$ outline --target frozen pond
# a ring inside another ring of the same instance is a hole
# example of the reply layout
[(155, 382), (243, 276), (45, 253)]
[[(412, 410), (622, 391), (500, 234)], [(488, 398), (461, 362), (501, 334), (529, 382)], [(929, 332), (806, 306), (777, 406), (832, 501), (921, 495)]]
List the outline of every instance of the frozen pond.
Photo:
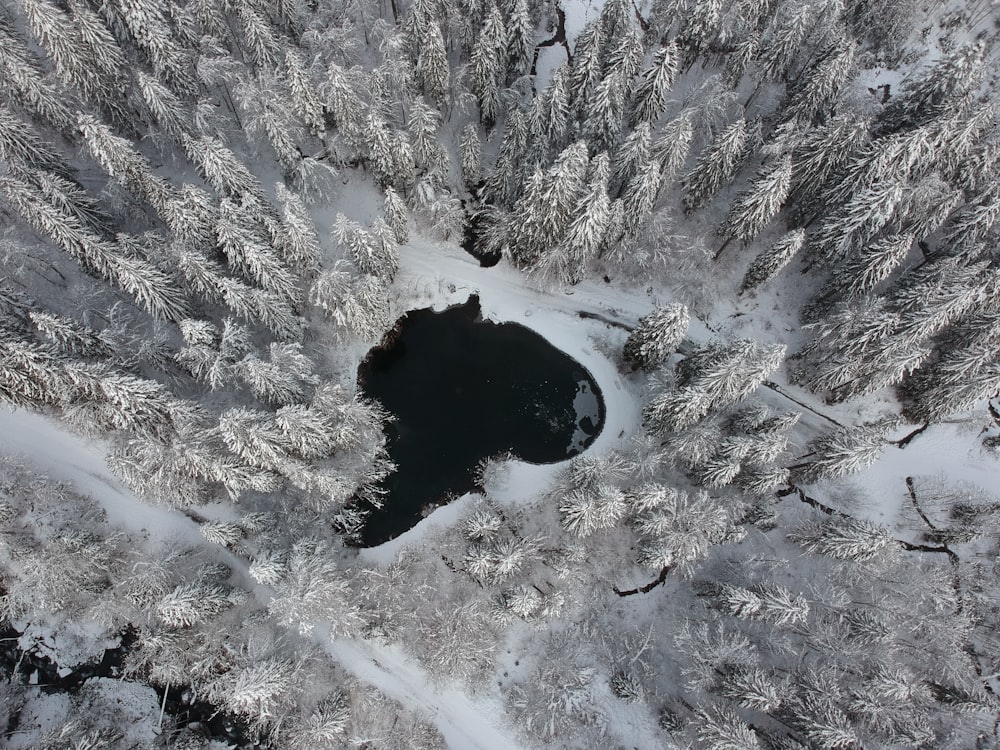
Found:
[(473, 295), (468, 302), (438, 313), (428, 309), (409, 312), (400, 322), (389, 340), (369, 354), (359, 371), (359, 382), (365, 395), (379, 401), (397, 418), (388, 428), (388, 451), (398, 468), (384, 483), (388, 494), (383, 508), (374, 510), (365, 527), (362, 542), (372, 547), (405, 532), (420, 520), (423, 509), (475, 489), (475, 468), (482, 459), (510, 451), (514, 456), (532, 463), (560, 462), (584, 450), (600, 432), (604, 419), (604, 403), (596, 383), (585, 368), (529, 328), (511, 323), (497, 324), (481, 320), (479, 300)]

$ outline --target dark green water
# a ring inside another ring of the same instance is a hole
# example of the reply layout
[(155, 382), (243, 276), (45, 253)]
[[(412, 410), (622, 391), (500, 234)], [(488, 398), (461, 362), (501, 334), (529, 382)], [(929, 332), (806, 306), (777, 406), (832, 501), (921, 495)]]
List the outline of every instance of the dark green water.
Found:
[(562, 461), (584, 450), (599, 433), (604, 421), (604, 404), (599, 390), (588, 370), (533, 331), (513, 323), (496, 324), (480, 319), (479, 297), (472, 296), (467, 303), (438, 313), (428, 309), (409, 312), (400, 322), (394, 340), (372, 351), (359, 370), (359, 382), (365, 395), (381, 402), (397, 419), (388, 429), (388, 451), (398, 468), (385, 482), (386, 500), (382, 509), (374, 509), (362, 533), (362, 544), (372, 547), (397, 536), (418, 523), (423, 509), (475, 489), (475, 469), (480, 460), (509, 451), (522, 460), (538, 464)]

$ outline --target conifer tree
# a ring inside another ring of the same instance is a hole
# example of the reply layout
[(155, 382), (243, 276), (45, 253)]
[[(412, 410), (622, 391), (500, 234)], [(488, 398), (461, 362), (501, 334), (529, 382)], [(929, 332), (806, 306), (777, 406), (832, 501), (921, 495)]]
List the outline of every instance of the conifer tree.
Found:
[(321, 248), (316, 228), (303, 202), (281, 183), (277, 183), (275, 189), (277, 197), (282, 206), (281, 233), (277, 246), (284, 261), (291, 269), (309, 278), (319, 272)]
[(675, 41), (663, 46), (653, 54), (651, 67), (643, 72), (633, 94), (632, 115), (632, 122), (634, 126), (641, 122), (654, 123), (663, 112), (666, 106), (666, 97), (678, 72), (680, 51)]
[(750, 137), (746, 120), (741, 117), (723, 130), (714, 141), (707, 146), (699, 156), (694, 169), (685, 180), (686, 187), (683, 203), (685, 213), (690, 213), (706, 204), (724, 184), (733, 177), (745, 158)]
[(813, 483), (821, 479), (840, 477), (860, 471), (876, 461), (886, 446), (886, 435), (895, 425), (894, 420), (879, 420), (851, 428), (843, 428), (824, 434), (808, 443), (807, 448), (810, 459), (802, 465), (794, 468), (793, 479), (798, 482)]
[(404, 245), (409, 239), (409, 216), (405, 203), (396, 191), (390, 187), (385, 190), (383, 209), (386, 221), (392, 231), (393, 237), (397, 244)]
[(72, 101), (67, 102), (66, 97), (49, 81), (38, 61), (5, 19), (0, 18), (0, 88), (27, 110), (40, 118), (56, 130), (67, 136), (73, 131), (73, 118), (71, 111)]
[(627, 82), (622, 71), (613, 70), (600, 80), (590, 98), (584, 105), (584, 118), (583, 130), (598, 149), (609, 150), (617, 145), (623, 124), (623, 118), (626, 101)]
[(574, 206), (573, 215), (561, 243), (567, 265), (566, 280), (573, 284), (580, 279), (587, 264), (598, 255), (605, 234), (610, 211), (608, 188), (609, 159), (606, 153), (600, 153), (592, 160), (586, 189)]
[(799, 251), (805, 244), (806, 234), (804, 229), (796, 229), (784, 234), (775, 241), (773, 245), (758, 255), (750, 265), (741, 284), (741, 293), (758, 286), (774, 277)]
[(69, 169), (59, 154), (39, 137), (32, 126), (16, 117), (10, 109), (0, 103), (0, 158), (13, 165), (19, 163), (30, 168), (68, 175)]
[(673, 303), (655, 309), (650, 313), (640, 319), (637, 325), (630, 334), (624, 346), (623, 357), (634, 366), (644, 369), (653, 369), (664, 363), (669, 355), (674, 352), (686, 333), (689, 322), (689, 314), (685, 305), (678, 303)]
[(481, 145), (477, 129), (473, 124), (467, 124), (462, 131), (460, 145), (460, 159), (463, 181), (467, 188), (472, 188), (478, 185), (481, 177)]
[(735, 237), (747, 243), (754, 238), (780, 210), (789, 193), (792, 173), (792, 162), (790, 154), (786, 154), (763, 168), (758, 179), (754, 180), (749, 189), (738, 197), (732, 206), (723, 224), (720, 228), (720, 233), (728, 239)]
[(503, 85), (506, 68), (508, 36), (501, 13), (493, 2), (487, 12), (472, 52), (472, 77), (473, 89), (479, 102), (481, 122), (487, 127), (492, 127), (500, 112), (500, 90)]
[(568, 89), (572, 92), (574, 109), (580, 114), (584, 114), (603, 76), (603, 63), (601, 49), (601, 42), (603, 34), (602, 22), (598, 19), (587, 24), (578, 36), (574, 49), (572, 66)]
[(313, 134), (317, 135), (325, 131), (325, 115), (323, 103), (318, 91), (300, 54), (293, 47), (288, 47), (285, 51), (284, 65), (285, 75), (292, 103), (296, 113)]
[(789, 95), (790, 102), (786, 110), (787, 116), (805, 122), (824, 121), (835, 106), (841, 88), (848, 82), (854, 71), (857, 48), (853, 41), (838, 40), (836, 44), (817, 60), (801, 77), (801, 82), (794, 86)]
[(918, 75), (904, 79), (900, 92), (883, 111), (880, 119), (881, 133), (911, 129), (926, 124), (948, 110), (963, 107), (978, 88), (985, 72), (983, 61), (986, 50), (982, 40), (957, 47), (951, 54), (942, 57)]
[(532, 21), (527, 0), (512, 0), (509, 18), (507, 22), (507, 31), (508, 75), (508, 79), (512, 80), (529, 73), (535, 49), (534, 40), (534, 25)]
[(438, 22), (434, 20), (429, 20), (420, 41), (416, 67), (417, 74), (420, 76), (424, 91), (429, 97), (440, 104), (446, 103), (448, 99), (450, 83), (450, 71), (444, 39), (441, 28)]
[(615, 151), (611, 176), (611, 185), (616, 187), (619, 194), (642, 167), (649, 163), (650, 155), (650, 127), (648, 123), (642, 122), (629, 134)]

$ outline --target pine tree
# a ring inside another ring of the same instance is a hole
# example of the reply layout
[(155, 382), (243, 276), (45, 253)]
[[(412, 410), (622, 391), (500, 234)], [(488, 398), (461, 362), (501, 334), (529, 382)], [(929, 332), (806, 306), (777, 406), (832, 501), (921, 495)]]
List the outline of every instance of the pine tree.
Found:
[(152, 0), (107, 0), (101, 4), (101, 11), (109, 25), (116, 33), (120, 30), (127, 33), (150, 62), (157, 77), (180, 95), (192, 94), (197, 88), (190, 66), (189, 57), (177, 42), (161, 6)]
[(650, 313), (640, 319), (637, 325), (630, 334), (624, 346), (623, 357), (634, 366), (644, 369), (652, 369), (662, 364), (670, 354), (674, 352), (686, 333), (689, 322), (689, 314), (685, 305), (678, 303), (673, 303), (655, 309)]
[(29, 168), (44, 170), (68, 176), (69, 169), (59, 154), (39, 137), (32, 126), (16, 117), (12, 111), (5, 106), (0, 105), (0, 158), (11, 164), (20, 163)]
[(854, 72), (857, 47), (853, 41), (841, 39), (815, 62), (801, 77), (801, 82), (794, 86), (789, 95), (790, 103), (786, 110), (789, 119), (797, 119), (803, 122), (825, 121), (834, 108), (841, 89), (850, 79)]
[(633, 94), (632, 115), (632, 124), (636, 125), (641, 122), (654, 123), (663, 112), (666, 106), (666, 97), (678, 72), (680, 60), (680, 51), (675, 41), (657, 50), (653, 55), (651, 67), (643, 72)]
[(797, 55), (801, 53), (805, 41), (815, 19), (814, 11), (811, 6), (782, 5), (774, 18), (766, 35), (759, 56), (763, 74), (771, 80), (786, 80)]
[(446, 49), (441, 27), (437, 21), (431, 20), (427, 24), (426, 29), (420, 40), (419, 49), (416, 64), (416, 71), (421, 80), (424, 92), (432, 99), (440, 104), (448, 102), (450, 83), (450, 71)]
[(981, 40), (957, 48), (950, 54), (941, 58), (928, 68), (920, 71), (919, 75), (904, 79), (900, 92), (883, 111), (880, 119), (881, 133), (892, 133), (921, 126), (929, 122), (948, 110), (962, 108), (978, 89), (985, 73), (984, 58), (987, 49)]
[(513, 0), (507, 25), (508, 37), (507, 41), (508, 63), (508, 79), (512, 80), (529, 73), (535, 49), (534, 36), (534, 24), (531, 17), (527, 0)]
[(188, 137), (184, 139), (184, 149), (203, 177), (212, 187), (220, 197), (230, 196), (238, 198), (246, 194), (254, 196), (262, 196), (263, 194), (257, 179), (231, 150), (216, 138), (209, 136), (201, 136), (196, 138)]
[(626, 101), (627, 82), (622, 71), (611, 70), (597, 85), (591, 97), (584, 105), (585, 118), (582, 129), (598, 149), (610, 150), (617, 144), (623, 125), (623, 118)]
[(792, 160), (790, 154), (786, 154), (763, 168), (758, 179), (754, 180), (749, 189), (738, 197), (731, 207), (726, 219), (720, 228), (720, 233), (728, 239), (737, 238), (745, 242), (752, 240), (770, 221), (781, 209), (789, 193), (792, 174)]
[(603, 62), (601, 48), (603, 29), (602, 23), (599, 19), (587, 23), (578, 36), (572, 58), (572, 66), (568, 88), (573, 96), (573, 107), (580, 115), (585, 112), (603, 76)]
[(209, 586), (199, 582), (182, 583), (159, 601), (156, 606), (156, 615), (169, 627), (190, 627), (208, 620), (231, 606), (231, 600), (225, 591), (217, 586)]
[(325, 116), (324, 107), (318, 91), (302, 58), (296, 50), (290, 47), (285, 50), (284, 64), (285, 77), (294, 109), (296, 113), (311, 132), (316, 136), (325, 130)]
[[(330, 62), (327, 67), (325, 82), (321, 88), (328, 111), (332, 114), (335, 125), (348, 143), (357, 146), (363, 143), (369, 143), (365, 135), (368, 128), (372, 127), (372, 114), (366, 122), (364, 102), (356, 89), (358, 85), (343, 67), (334, 62)], [(379, 118), (375, 124), (385, 130), (385, 124)]]
[(651, 138), (650, 125), (643, 121), (629, 134), (615, 151), (611, 179), (611, 183), (616, 189), (619, 195), (635, 174), (645, 165), (649, 163)]
[(833, 557), (838, 559), (862, 562), (873, 559), (895, 542), (887, 529), (872, 522), (855, 519), (851, 517), (835, 516), (818, 522), (813, 522), (802, 525), (789, 534), (788, 538), (808, 551)]
[(438, 130), (440, 126), (440, 116), (438, 112), (427, 105), (419, 95), (410, 104), (408, 115), (407, 128), (415, 165), (431, 174), (446, 174), (448, 166), (447, 155), (439, 143)]
[(793, 477), (797, 482), (813, 483), (821, 479), (838, 477), (858, 472), (869, 466), (877, 460), (886, 446), (886, 434), (896, 423), (892, 420), (884, 420), (863, 424), (854, 428), (843, 428), (824, 434), (810, 442), (807, 446), (809, 456), (815, 456), (801, 466), (796, 468)]
[(750, 138), (746, 119), (740, 118), (724, 129), (712, 143), (707, 146), (699, 156), (694, 169), (686, 179), (686, 189), (683, 202), (685, 212), (690, 213), (706, 204), (722, 185), (733, 177), (745, 158)]
[(350, 255), (359, 269), (366, 274), (390, 281), (398, 268), (398, 253), (378, 240), (372, 233), (338, 213), (333, 230), (333, 234), (336, 240)]
[(741, 293), (758, 286), (774, 277), (799, 251), (805, 244), (806, 234), (804, 229), (795, 229), (779, 237), (772, 246), (758, 255), (751, 264), (746, 273), (741, 284)]
[(587, 264), (597, 256), (604, 238), (610, 211), (608, 192), (608, 183), (609, 161), (606, 153), (600, 153), (591, 161), (589, 178), (586, 189), (574, 206), (573, 215), (560, 245), (566, 261), (565, 279), (571, 283), (576, 283), (582, 277)]
[[(95, 60), (90, 53), (95, 51), (90, 47), (96, 32), (94, 19), (84, 11), (84, 19), (82, 23), (46, 0), (19, 0), (19, 4), (32, 34), (51, 59), (59, 77), (70, 86), (74, 86), (83, 94), (84, 98), (96, 104), (117, 122), (127, 122), (127, 117), (121, 107), (115, 79), (99, 67), (99, 60)], [(82, 34), (89, 32), (90, 42), (84, 40)]]
[(77, 118), (80, 130), (91, 153), (97, 159), (108, 174), (119, 179), (138, 196), (146, 198), (158, 212), (163, 210), (169, 200), (173, 197), (171, 188), (167, 182), (154, 174), (148, 161), (132, 147), (127, 140), (115, 135), (110, 128), (93, 117), (79, 112)]
[(190, 116), (184, 103), (172, 92), (155, 78), (142, 71), (137, 71), (136, 76), (139, 91), (153, 119), (165, 133), (177, 143), (182, 143), (184, 135), (190, 135)]
[(70, 106), (72, 101), (67, 102), (66, 97), (48, 80), (44, 71), (37, 60), (6, 20), (0, 17), (0, 89), (9, 95), (23, 107), (66, 136), (71, 134), (73, 127), (73, 119)]
[(277, 246), (285, 263), (297, 273), (310, 278), (319, 273), (320, 265), (321, 247), (316, 228), (302, 201), (282, 184), (278, 182), (275, 187), (277, 197), (282, 206), (281, 235)]
[(914, 235), (907, 233), (889, 235), (878, 240), (862, 250), (860, 254), (849, 259), (844, 263), (842, 268), (831, 280), (835, 287), (849, 298), (860, 296), (872, 290), (902, 264), (914, 242)]
[(331, 269), (320, 274), (309, 290), (309, 300), (322, 309), (340, 327), (367, 340), (377, 340), (388, 327), (389, 321), (388, 301), (384, 282), (374, 276), (365, 276), (357, 280), (342, 261), (337, 261)]
[(396, 243), (401, 245), (406, 244), (409, 238), (409, 215), (405, 203), (396, 191), (389, 187), (385, 191), (383, 210), (386, 222), (392, 232), (393, 237)]
[(479, 184), (481, 177), (481, 145), (477, 129), (474, 125), (469, 124), (463, 127), (460, 144), (460, 161), (463, 181), (467, 188), (473, 188)]
[(500, 89), (503, 85), (506, 67), (508, 36), (501, 13), (494, 2), (487, 12), (472, 53), (472, 75), (473, 89), (479, 102), (481, 122), (487, 127), (492, 127), (500, 111)]

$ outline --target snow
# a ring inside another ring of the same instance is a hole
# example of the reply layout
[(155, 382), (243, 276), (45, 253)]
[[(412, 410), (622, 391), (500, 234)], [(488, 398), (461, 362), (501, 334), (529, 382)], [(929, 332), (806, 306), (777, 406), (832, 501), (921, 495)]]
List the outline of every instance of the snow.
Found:
[(0, 454), (22, 458), (52, 479), (69, 483), (80, 493), (92, 496), (116, 524), (143, 535), (153, 533), (157, 536), (185, 535), (197, 531), (193, 521), (176, 512), (147, 504), (140, 500), (111, 475), (105, 464), (106, 443), (99, 439), (71, 434), (63, 425), (48, 417), (21, 409), (0, 408)]
[(515, 742), (507, 730), (496, 724), (493, 717), (503, 715), (502, 707), (473, 700), (457, 687), (432, 684), (424, 671), (403, 654), (398, 647), (387, 646), (371, 641), (340, 641), (331, 644), (327, 650), (359, 679), (374, 685), (386, 695), (411, 708), (434, 724), (453, 750), (509, 750), (516, 747), (529, 748), (522, 742)]

